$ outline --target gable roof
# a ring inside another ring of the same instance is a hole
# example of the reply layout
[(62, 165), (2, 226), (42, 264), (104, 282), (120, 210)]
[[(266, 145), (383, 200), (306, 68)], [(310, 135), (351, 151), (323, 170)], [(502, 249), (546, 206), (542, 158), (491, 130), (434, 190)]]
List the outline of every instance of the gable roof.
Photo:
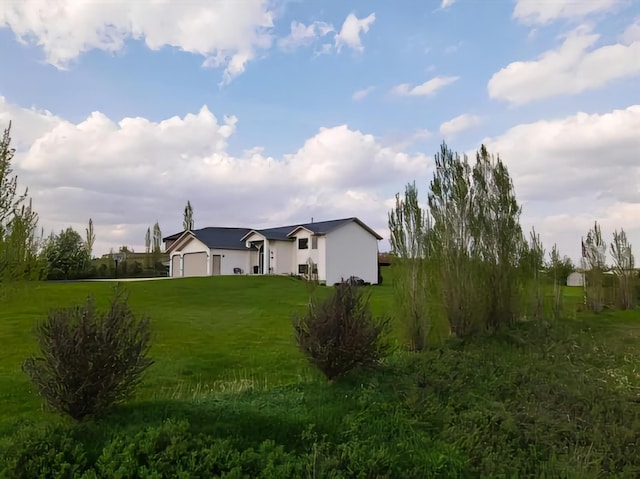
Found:
[(191, 234), (197, 239), (203, 243), (209, 248), (222, 249), (247, 250), (246, 245), (242, 242), (242, 238), (251, 230), (247, 228), (221, 227), (207, 227), (187, 232), (185, 231), (164, 238), (163, 241), (170, 240), (176, 240), (187, 234)]
[(350, 218), (308, 223), (297, 225), (290, 231), (289, 235), (293, 235), (298, 229), (303, 228), (311, 231), (317, 235), (324, 235), (344, 225), (352, 222), (356, 223), (379, 240), (383, 239), (380, 235), (356, 217), (350, 217)]
[(196, 238), (210, 248), (247, 250), (244, 240), (250, 233), (255, 232), (270, 240), (292, 241), (294, 233), (301, 228), (305, 228), (317, 235), (324, 235), (348, 223), (355, 222), (377, 239), (381, 241), (382, 237), (356, 217), (341, 219), (261, 229), (217, 227), (209, 227), (191, 231), (178, 233), (163, 238), (163, 241), (180, 239), (186, 233), (190, 233)]

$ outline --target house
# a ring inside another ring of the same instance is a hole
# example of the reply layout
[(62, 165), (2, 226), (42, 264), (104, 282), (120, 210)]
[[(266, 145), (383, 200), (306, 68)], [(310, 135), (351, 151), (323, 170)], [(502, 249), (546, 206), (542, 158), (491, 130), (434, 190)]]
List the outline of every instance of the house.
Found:
[(354, 275), (372, 284), (378, 284), (378, 242), (382, 237), (356, 217), (263, 229), (217, 227), (209, 227), (191, 231), (185, 231), (164, 238), (165, 249), (170, 258), (170, 277), (209, 276), (243, 274), (266, 275), (310, 275), (327, 284), (335, 284)]
[(577, 272), (572, 272), (567, 278), (567, 286), (576, 286), (583, 287), (584, 285), (584, 274), (581, 272), (579, 272), (575, 271)]

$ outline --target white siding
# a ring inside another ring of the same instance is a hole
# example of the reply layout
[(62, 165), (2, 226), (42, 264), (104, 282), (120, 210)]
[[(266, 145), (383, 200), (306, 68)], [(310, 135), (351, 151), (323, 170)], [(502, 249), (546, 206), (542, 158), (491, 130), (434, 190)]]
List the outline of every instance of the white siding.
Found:
[(206, 252), (210, 250), (206, 245), (197, 239), (193, 238), (190, 240), (176, 252), (183, 254), (188, 253), (202, 252)]
[(327, 242), (325, 236), (319, 236), (318, 239), (318, 281), (326, 281), (327, 276), (326, 247)]
[[(243, 270), (243, 274), (250, 274), (250, 251), (219, 249), (211, 249), (211, 263), (213, 255), (221, 255), (221, 260), (220, 275), (233, 275), (234, 273), (233, 268), (240, 268)], [(213, 271), (213, 265), (211, 265), (210, 271)]]
[(273, 254), (273, 259), (272, 266), (274, 269), (274, 274), (290, 274), (292, 271), (292, 263), (293, 253), (292, 253), (294, 242), (288, 241), (275, 241), (273, 240), (270, 242), (271, 246), (271, 250)]
[(327, 285), (332, 285), (352, 276), (357, 276), (370, 283), (377, 284), (378, 280), (377, 268), (378, 256), (378, 240), (354, 221), (342, 226), (326, 235), (326, 279)]
[[(293, 245), (293, 260), (292, 271), (294, 274), (298, 274), (298, 265), (307, 263), (310, 258), (316, 265), (319, 263), (319, 249), (312, 249), (312, 233), (303, 229), (297, 231)], [(308, 239), (308, 249), (299, 249), (298, 240), (304, 238)]]

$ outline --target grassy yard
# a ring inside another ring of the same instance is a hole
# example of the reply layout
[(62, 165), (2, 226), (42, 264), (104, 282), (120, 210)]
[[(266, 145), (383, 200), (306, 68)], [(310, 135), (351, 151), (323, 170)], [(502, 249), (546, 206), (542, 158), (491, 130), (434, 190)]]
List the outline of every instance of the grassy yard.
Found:
[[(67, 450), (64, 461), (80, 463), (76, 476), (94, 466), (103, 472), (91, 477), (155, 477), (126, 468), (141, 457), (152, 457), (165, 475), (178, 475), (172, 465), (159, 466), (163, 456), (168, 464), (181, 464), (184, 458), (157, 439), (164, 434), (191, 443), (201, 436), (227, 442), (225, 448), (263, 450), (300, 470), (277, 469), (273, 477), (313, 477), (563, 477), (567, 478), (640, 477), (640, 316), (639, 312), (572, 313), (557, 325), (524, 323), (503, 334), (463, 341), (455, 340), (423, 354), (394, 353), (379, 372), (356, 374), (337, 384), (326, 384), (295, 348), (290, 315), (304, 310), (309, 296), (304, 283), (293, 278), (220, 277), (126, 283), (133, 309), (152, 317), (155, 360), (135, 399), (106, 418), (75, 427), (45, 412), (19, 367), (23, 359), (34, 351), (33, 326), (51, 308), (81, 303), (91, 292), (101, 307), (107, 303), (112, 283), (41, 283), (14, 292), (0, 304), (0, 334), (5, 349), (0, 357), (0, 435), (18, 457), (21, 449), (33, 450), (59, 436), (69, 437), (83, 452), (77, 457)], [(383, 286), (371, 288), (374, 313), (393, 314), (392, 288), (388, 279)], [(579, 303), (583, 293), (579, 288), (566, 290), (567, 307)], [(211, 477), (185, 464), (192, 477)], [(25, 452), (20, 460), (38, 461)], [(273, 453), (269, 441), (284, 449)], [(252, 464), (245, 454), (241, 463)]]

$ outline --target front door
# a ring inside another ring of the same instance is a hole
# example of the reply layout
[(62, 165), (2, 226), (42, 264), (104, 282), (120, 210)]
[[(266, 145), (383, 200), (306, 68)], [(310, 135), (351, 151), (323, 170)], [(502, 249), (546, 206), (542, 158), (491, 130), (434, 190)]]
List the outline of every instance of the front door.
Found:
[(213, 255), (212, 258), (213, 263), (212, 264), (213, 268), (212, 269), (212, 276), (216, 276), (221, 274), (221, 256), (219, 255)]

